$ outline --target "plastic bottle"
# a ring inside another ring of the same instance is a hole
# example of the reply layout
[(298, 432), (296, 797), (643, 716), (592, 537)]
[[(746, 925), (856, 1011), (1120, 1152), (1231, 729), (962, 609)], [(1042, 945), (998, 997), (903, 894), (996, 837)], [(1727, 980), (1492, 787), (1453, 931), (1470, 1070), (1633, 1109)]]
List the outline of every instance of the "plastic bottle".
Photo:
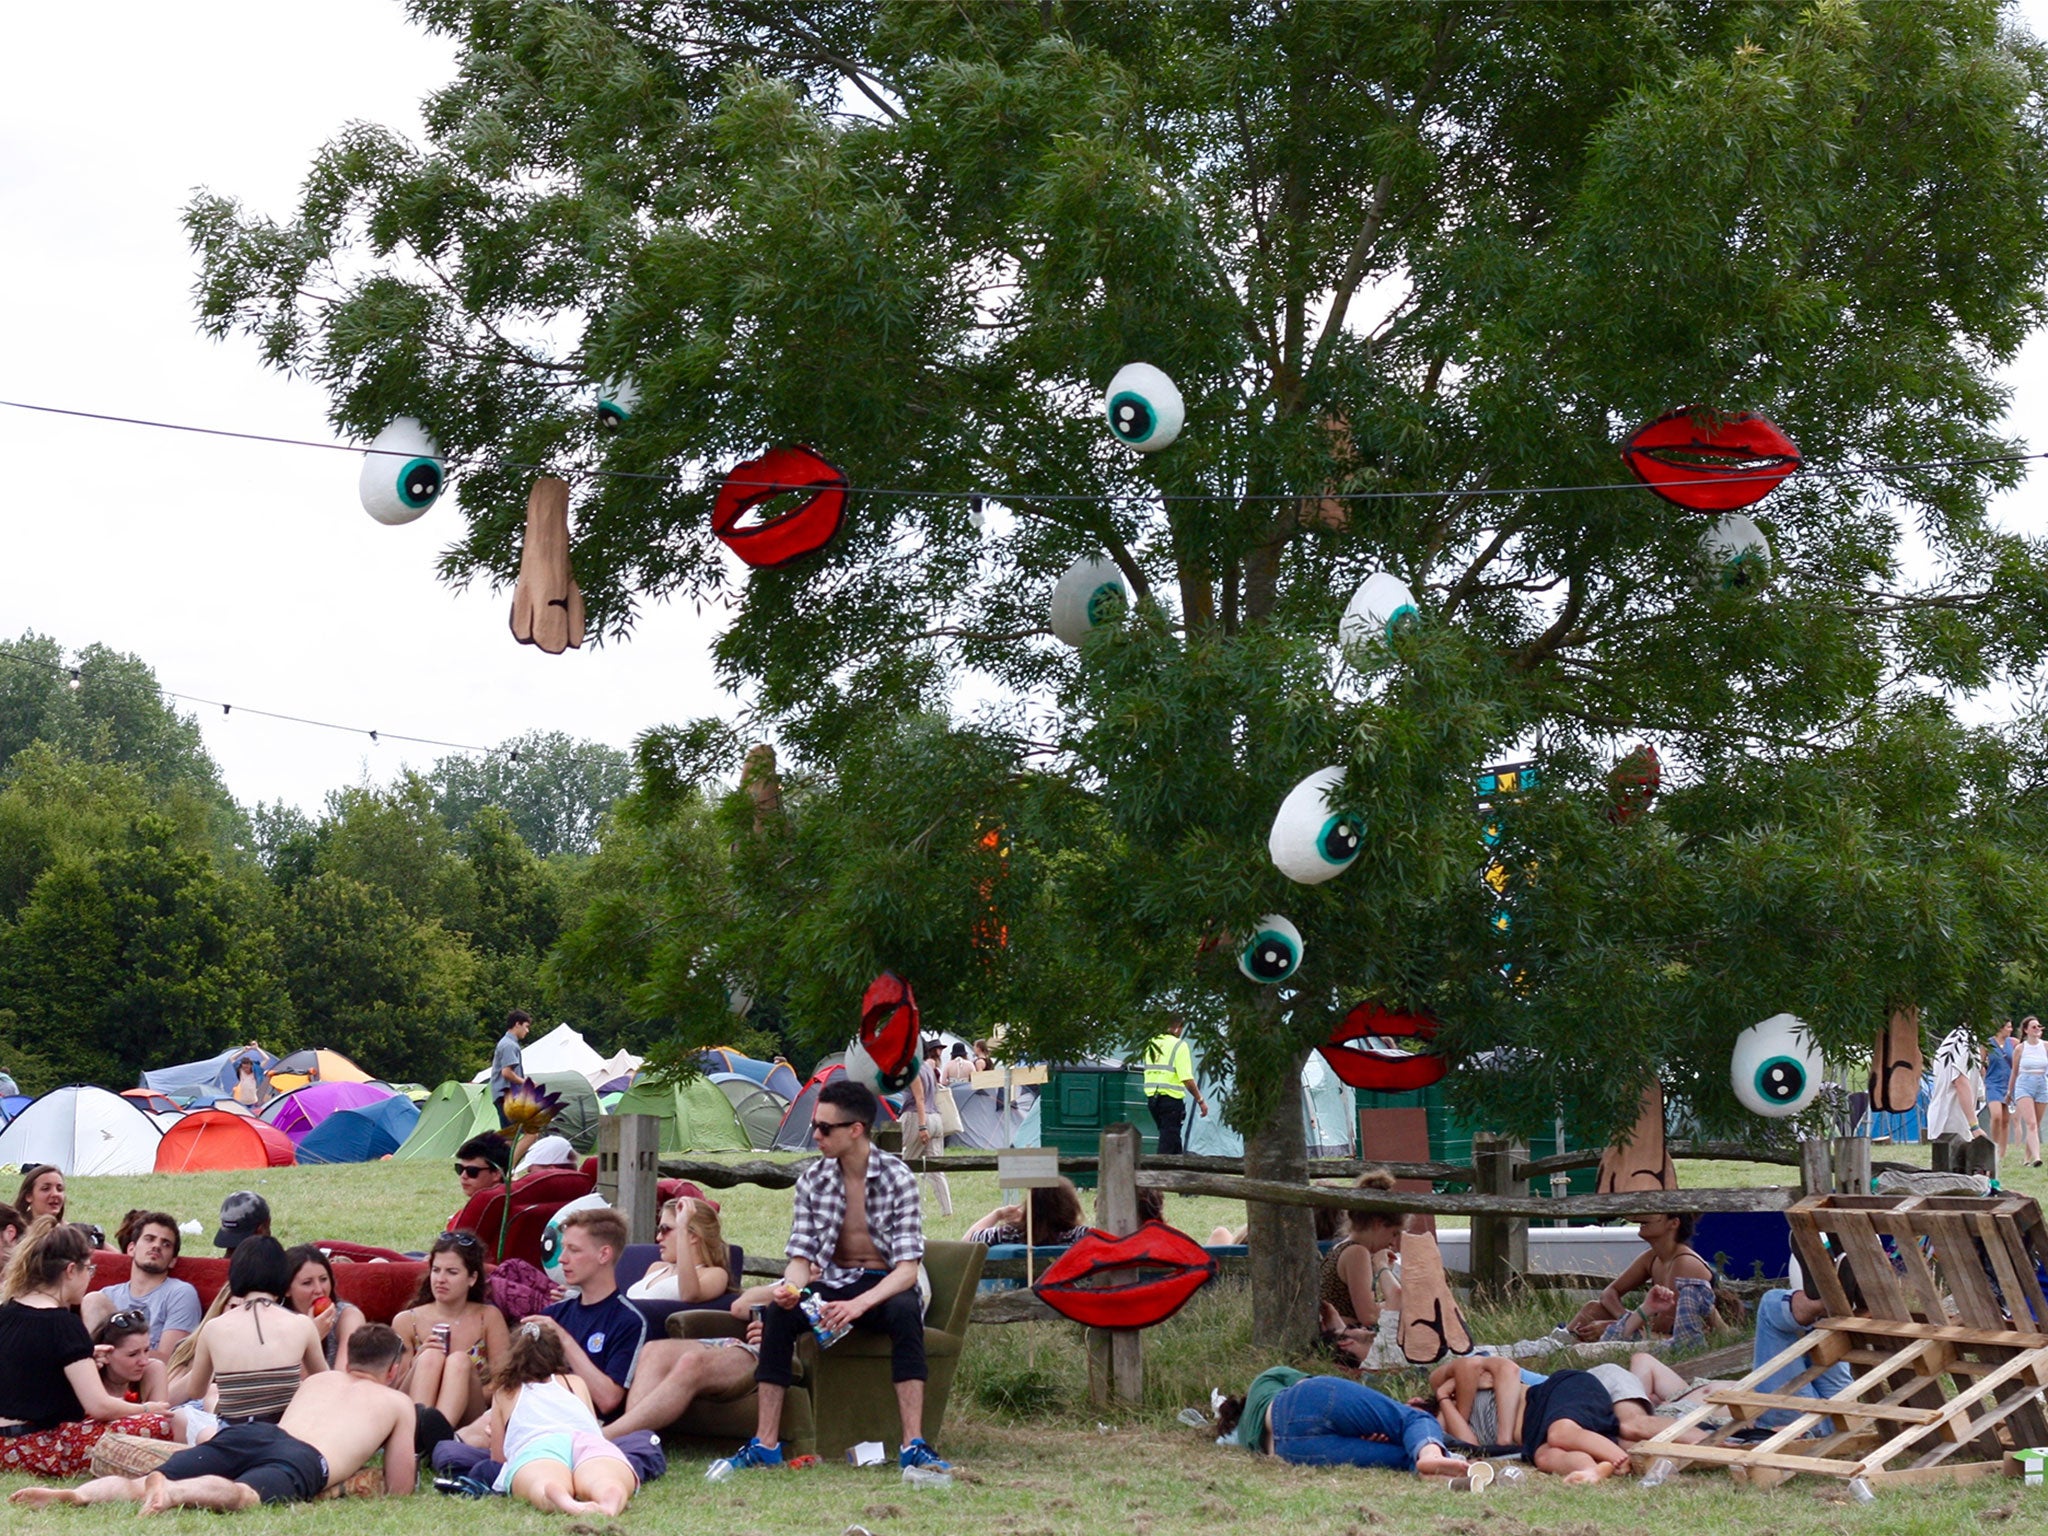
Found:
[(1640, 1480), (1641, 1486), (1647, 1488), (1653, 1488), (1661, 1486), (1671, 1478), (1677, 1471), (1676, 1463), (1670, 1458), (1660, 1457), (1653, 1461)]
[(707, 1468), (704, 1479), (708, 1482), (719, 1483), (727, 1481), (735, 1475), (736, 1467), (733, 1459), (728, 1457), (713, 1461)]
[(828, 1348), (846, 1335), (849, 1329), (845, 1327), (835, 1329), (829, 1326), (824, 1319), (825, 1302), (815, 1295), (806, 1294), (800, 1302), (799, 1307), (811, 1324), (821, 1349)]
[(1854, 1500), (1861, 1504), (1875, 1503), (1876, 1495), (1870, 1484), (1863, 1477), (1852, 1477), (1847, 1484), (1848, 1491)]
[(928, 1488), (951, 1488), (953, 1481), (952, 1475), (949, 1471), (929, 1466), (913, 1466), (901, 1469), (901, 1481), (913, 1487)]
[(1496, 1480), (1503, 1484), (1524, 1482), (1527, 1476), (1526, 1469), (1519, 1461), (1509, 1460), (1496, 1465)]
[(1177, 1414), (1177, 1422), (1190, 1428), (1201, 1429), (1208, 1427), (1210, 1421), (1199, 1409), (1192, 1407), (1185, 1407)]

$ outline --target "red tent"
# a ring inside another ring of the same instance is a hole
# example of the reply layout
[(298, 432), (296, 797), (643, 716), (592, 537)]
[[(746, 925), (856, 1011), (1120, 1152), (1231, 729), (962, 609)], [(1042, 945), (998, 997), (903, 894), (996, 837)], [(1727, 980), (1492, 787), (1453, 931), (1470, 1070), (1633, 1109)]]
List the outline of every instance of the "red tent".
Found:
[(283, 1132), (251, 1116), (211, 1108), (187, 1114), (166, 1132), (156, 1151), (155, 1172), (170, 1173), (290, 1166), (297, 1160), (292, 1142)]

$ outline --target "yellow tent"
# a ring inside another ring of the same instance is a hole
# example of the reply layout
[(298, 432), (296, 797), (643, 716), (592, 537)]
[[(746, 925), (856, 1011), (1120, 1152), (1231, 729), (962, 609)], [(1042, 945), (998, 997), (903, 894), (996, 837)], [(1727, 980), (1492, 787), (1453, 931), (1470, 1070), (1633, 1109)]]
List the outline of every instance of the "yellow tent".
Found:
[(276, 1094), (288, 1093), (314, 1082), (371, 1082), (373, 1076), (340, 1053), (327, 1048), (298, 1050), (280, 1059), (267, 1075)]

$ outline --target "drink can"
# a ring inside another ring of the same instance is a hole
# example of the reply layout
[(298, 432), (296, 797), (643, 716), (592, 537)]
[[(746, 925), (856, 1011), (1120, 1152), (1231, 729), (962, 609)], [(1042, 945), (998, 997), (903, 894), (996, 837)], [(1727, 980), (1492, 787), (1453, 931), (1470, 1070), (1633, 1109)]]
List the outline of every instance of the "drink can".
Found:
[(449, 1350), (452, 1334), (452, 1325), (441, 1323), (432, 1326), (431, 1335), (434, 1342), (444, 1353)]

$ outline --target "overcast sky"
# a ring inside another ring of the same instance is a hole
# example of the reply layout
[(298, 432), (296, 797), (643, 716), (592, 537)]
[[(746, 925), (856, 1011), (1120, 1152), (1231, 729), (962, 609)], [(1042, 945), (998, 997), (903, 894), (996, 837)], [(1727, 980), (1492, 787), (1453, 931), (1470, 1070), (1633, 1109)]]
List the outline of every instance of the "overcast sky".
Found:
[[(73, 650), (97, 641), (141, 656), (169, 689), (245, 706), (197, 713), (231, 791), (245, 803), (281, 798), (315, 808), (330, 787), (430, 763), (438, 751), (255, 718), (249, 706), (393, 732), (489, 746), (528, 729), (557, 729), (624, 747), (646, 726), (731, 709), (710, 678), (711, 616), (650, 605), (629, 641), (552, 658), (510, 640), (507, 594), (447, 589), (433, 573), (459, 513), (446, 501), (404, 528), (378, 526), (359, 508), (356, 457), (85, 423), (0, 408), (0, 451), (9, 463), (0, 639), (35, 629)], [(201, 185), (283, 216), (315, 149), (351, 118), (419, 133), (418, 102), (452, 74), (453, 46), (408, 26), (398, 0), (324, 0), (318, 7), (217, 0), (179, 6), (111, 0), (88, 11), (13, 4), (0, 27), (10, 65), (0, 105), (0, 291), (8, 296), (0, 353), (0, 398), (328, 441), (322, 394), (262, 367), (246, 339), (216, 345), (197, 334), (190, 297), (195, 268), (177, 216)], [(2048, 444), (2048, 339), (2037, 338), (2015, 368), (2013, 427), (2037, 447)], [(2038, 475), (2002, 510), (2007, 522), (2040, 526)], [(2037, 32), (2048, 22), (2048, 0), (2023, 7)]]

